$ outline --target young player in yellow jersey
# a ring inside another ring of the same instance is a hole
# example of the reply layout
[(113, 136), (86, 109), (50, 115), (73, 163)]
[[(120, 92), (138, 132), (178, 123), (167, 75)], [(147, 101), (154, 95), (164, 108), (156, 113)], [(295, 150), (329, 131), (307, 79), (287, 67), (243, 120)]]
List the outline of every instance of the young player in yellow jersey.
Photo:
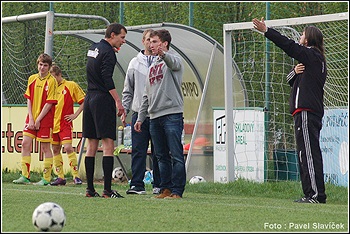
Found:
[[(55, 167), (55, 171), (58, 177), (55, 181), (51, 182), (51, 185), (66, 185), (66, 179), (64, 178), (63, 161), (61, 152), (62, 144), (68, 156), (68, 158), (74, 180), (74, 184), (78, 185), (82, 184), (82, 180), (79, 178), (77, 156), (72, 146), (72, 135), (73, 125), (72, 121), (78, 117), (83, 110), (85, 94), (79, 85), (73, 81), (69, 81), (63, 78), (62, 77), (62, 72), (59, 66), (53, 65), (51, 68), (50, 72), (56, 79), (58, 83), (57, 94), (58, 103), (56, 106), (54, 121), (53, 138), (52, 144), (53, 154), (53, 162)], [(74, 103), (78, 103), (80, 105), (76, 112), (74, 112)]]
[(55, 106), (57, 103), (56, 93), (57, 85), (57, 81), (49, 72), (52, 65), (52, 57), (44, 53), (38, 56), (37, 63), (38, 73), (31, 75), (28, 79), (28, 84), (24, 96), (27, 100), (28, 113), (25, 122), (23, 133), (21, 167), (22, 173), (19, 179), (13, 181), (13, 183), (20, 184), (30, 184), (30, 178), (31, 153), (33, 138), (40, 142), (41, 150), (44, 155), (44, 163), (43, 178), (35, 185), (48, 185), (51, 179), (52, 166), (53, 162), (53, 154), (51, 148), (51, 141)]

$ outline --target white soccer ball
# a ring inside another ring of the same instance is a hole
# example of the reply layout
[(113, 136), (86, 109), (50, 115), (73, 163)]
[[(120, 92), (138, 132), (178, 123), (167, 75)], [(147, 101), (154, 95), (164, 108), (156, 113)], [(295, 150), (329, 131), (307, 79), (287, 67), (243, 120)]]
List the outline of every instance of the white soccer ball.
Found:
[(112, 175), (112, 179), (117, 182), (122, 182), (126, 180), (126, 176), (122, 168), (121, 167), (117, 167), (113, 170)]
[(34, 211), (32, 217), (32, 222), (34, 226), (37, 231), (48, 232), (60, 232), (63, 228), (65, 226), (66, 220), (66, 216), (64, 211), (62, 207), (55, 203), (51, 202), (47, 202), (40, 204)]
[(206, 181), (202, 176), (194, 176), (190, 179), (189, 184), (195, 184), (203, 182), (207, 182)]

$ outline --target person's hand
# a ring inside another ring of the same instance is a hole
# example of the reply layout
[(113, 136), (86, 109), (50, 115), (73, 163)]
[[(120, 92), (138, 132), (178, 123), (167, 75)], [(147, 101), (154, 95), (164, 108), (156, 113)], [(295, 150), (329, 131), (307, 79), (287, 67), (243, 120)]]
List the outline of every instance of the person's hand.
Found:
[(116, 105), (118, 110), (117, 115), (119, 117), (121, 117), (125, 111), (124, 107), (123, 107), (121, 102), (119, 101), (117, 101)]
[(125, 125), (126, 127), (126, 119), (127, 115), (125, 110), (124, 113), (120, 116), (122, 117), (120, 117), (124, 127)]
[(41, 125), (41, 123), (38, 119), (35, 121), (34, 128), (35, 130), (39, 130)]
[(138, 121), (137, 121), (134, 126), (134, 130), (137, 132), (141, 132), (141, 128), (142, 122)]
[(29, 124), (28, 122), (27, 128), (31, 130), (35, 130), (35, 123), (33, 119), (29, 119)]
[(164, 53), (161, 43), (158, 47), (158, 56), (162, 58), (164, 57)]
[(252, 21), (255, 29), (263, 33), (267, 32), (267, 28), (265, 22), (264, 23), (264, 19), (262, 16), (261, 21), (260, 21), (256, 18), (252, 19), (254, 20)]
[(75, 114), (71, 114), (69, 115), (65, 115), (64, 118), (67, 122), (72, 122), (75, 118), (76, 120), (76, 118)]
[(121, 117), (124, 112), (124, 108), (122, 107), (120, 108), (118, 108), (117, 116), (120, 117)]
[(305, 67), (302, 63), (298, 63), (300, 64), (297, 64), (294, 68), (295, 73), (298, 74), (303, 73), (305, 69)]
[(113, 47), (114, 52), (117, 53), (119, 52), (120, 48), (121, 47), (116, 48), (118, 47)]

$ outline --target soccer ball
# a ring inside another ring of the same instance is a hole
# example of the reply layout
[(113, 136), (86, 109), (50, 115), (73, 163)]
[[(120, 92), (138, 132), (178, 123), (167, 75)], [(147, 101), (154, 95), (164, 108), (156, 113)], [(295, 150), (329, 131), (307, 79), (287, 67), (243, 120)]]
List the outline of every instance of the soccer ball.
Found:
[(122, 168), (121, 167), (117, 167), (113, 170), (112, 175), (112, 179), (116, 181), (117, 182), (122, 182), (126, 180), (126, 177), (124, 172)]
[(203, 182), (207, 182), (206, 181), (202, 176), (194, 176), (190, 179), (189, 184), (195, 184)]
[(66, 216), (64, 211), (62, 207), (55, 203), (51, 202), (47, 202), (40, 204), (34, 211), (32, 217), (32, 222), (34, 226), (37, 231), (48, 232), (58, 232), (62, 230), (65, 224), (66, 220)]

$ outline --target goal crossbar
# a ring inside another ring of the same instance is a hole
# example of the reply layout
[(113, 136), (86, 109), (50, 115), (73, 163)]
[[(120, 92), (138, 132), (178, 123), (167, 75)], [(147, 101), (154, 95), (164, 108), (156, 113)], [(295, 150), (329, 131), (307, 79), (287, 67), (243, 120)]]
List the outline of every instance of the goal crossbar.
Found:
[(33, 20), (48, 17), (50, 17), (50, 15), (52, 12), (54, 17), (71, 18), (78, 18), (91, 19), (95, 19), (104, 21), (106, 25), (109, 25), (111, 23), (105, 18), (100, 16), (92, 15), (85, 15), (73, 14), (55, 13), (51, 11), (45, 11), (47, 12), (42, 12), (27, 14), (19, 15), (15, 16), (11, 16), (2, 18), (2, 23), (3, 23), (24, 22), (29, 20)]
[[(348, 12), (344, 12), (342, 13), (323, 15), (311, 16), (295, 18), (291, 18), (272, 20), (266, 20), (265, 22), (268, 27), (272, 27), (290, 25), (297, 25), (315, 23), (326, 22), (344, 20), (348, 20)], [(243, 23), (234, 23), (224, 24), (223, 26), (223, 30), (226, 31), (238, 30), (249, 29), (253, 29), (253, 25), (252, 22), (245, 22)]]

